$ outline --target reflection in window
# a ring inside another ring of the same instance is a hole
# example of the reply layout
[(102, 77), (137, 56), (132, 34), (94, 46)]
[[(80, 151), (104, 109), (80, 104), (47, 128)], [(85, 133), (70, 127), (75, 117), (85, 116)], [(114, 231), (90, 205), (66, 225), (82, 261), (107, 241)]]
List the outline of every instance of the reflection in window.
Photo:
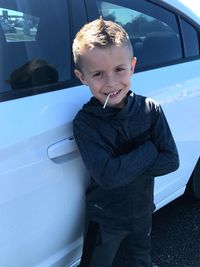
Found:
[(54, 66), (50, 64), (46, 61), (41, 59), (35, 59), (29, 61), (12, 72), (8, 81), (7, 81), (11, 86), (13, 90), (17, 90), (34, 87), (55, 83), (58, 81), (58, 73)]
[(138, 11), (123, 7), (106, 2), (101, 2), (100, 0), (97, 4), (99, 11), (104, 18), (104, 19), (111, 20), (115, 21), (124, 27), (129, 34), (130, 38), (143, 37), (144, 37), (149, 33), (154, 32), (173, 31), (167, 24), (146, 14), (138, 12)]
[[(178, 31), (173, 29), (176, 28), (176, 20), (174, 23), (175, 27), (172, 27), (173, 21), (175, 18), (173, 14), (168, 12), (166, 15), (172, 19), (170, 23), (166, 23), (165, 18), (159, 18), (162, 16), (151, 16), (148, 14), (139, 12), (133, 9), (103, 1), (97, 1), (97, 5), (99, 13), (104, 19), (109, 20), (115, 21), (123, 27), (128, 32), (133, 48), (134, 55), (137, 57), (137, 66), (147, 66), (161, 64), (174, 60), (178, 59), (182, 57), (182, 52), (180, 39)], [(123, 1), (120, 2), (123, 4)]]
[(2, 8), (0, 8), (0, 23), (7, 42), (17, 42), (34, 41), (36, 40), (36, 36), (39, 23), (39, 18), (18, 11)]
[(69, 23), (69, 15), (67, 1), (63, 0), (58, 1), (40, 0), (15, 0), (9, 1), (5, 0), (0, 7), (0, 84), (0, 102), (2, 95), (5, 100), (4, 93), (9, 97), (21, 97), (25, 94), (34, 94), (54, 90), (63, 89), (63, 82), (67, 81), (71, 79), (71, 49)]

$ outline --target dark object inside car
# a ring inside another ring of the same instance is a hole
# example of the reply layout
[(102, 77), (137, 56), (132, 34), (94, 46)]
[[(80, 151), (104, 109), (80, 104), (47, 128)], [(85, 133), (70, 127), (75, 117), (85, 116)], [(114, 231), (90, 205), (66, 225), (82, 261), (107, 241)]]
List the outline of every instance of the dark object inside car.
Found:
[(58, 81), (58, 73), (57, 71), (52, 65), (45, 61), (41, 59), (35, 59), (30, 61), (29, 61), (11, 73), (10, 78), (8, 81), (13, 89), (16, 90), (27, 88), (44, 85), (46, 84), (55, 83)]

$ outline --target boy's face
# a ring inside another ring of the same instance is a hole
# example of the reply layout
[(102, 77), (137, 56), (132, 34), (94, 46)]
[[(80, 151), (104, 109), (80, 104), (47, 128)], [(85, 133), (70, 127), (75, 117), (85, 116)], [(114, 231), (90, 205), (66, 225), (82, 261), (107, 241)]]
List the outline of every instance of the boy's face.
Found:
[(103, 105), (108, 95), (110, 95), (107, 105), (113, 107), (121, 108), (125, 105), (126, 101), (126, 96), (130, 88), (130, 78), (133, 73), (136, 62), (136, 58), (131, 59), (130, 54), (127, 47), (123, 46), (119, 47), (114, 45), (107, 48), (94, 48), (91, 50), (84, 50), (82, 57), (82, 71), (76, 70), (75, 71), (76, 76), (80, 79), (82, 83), (90, 87), (92, 93)]

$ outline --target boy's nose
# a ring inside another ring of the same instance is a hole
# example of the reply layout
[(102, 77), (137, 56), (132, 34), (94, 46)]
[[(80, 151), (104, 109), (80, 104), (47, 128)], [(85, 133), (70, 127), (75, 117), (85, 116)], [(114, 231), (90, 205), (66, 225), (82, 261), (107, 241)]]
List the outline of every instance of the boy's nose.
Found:
[(108, 77), (107, 75), (106, 84), (107, 87), (111, 87), (115, 86), (116, 82), (116, 81), (113, 75), (109, 75)]

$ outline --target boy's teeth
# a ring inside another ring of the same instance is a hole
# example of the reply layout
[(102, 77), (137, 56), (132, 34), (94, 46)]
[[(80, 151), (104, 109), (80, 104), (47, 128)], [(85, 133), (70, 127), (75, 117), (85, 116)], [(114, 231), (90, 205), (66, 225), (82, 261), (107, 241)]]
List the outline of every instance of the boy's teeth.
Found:
[(115, 95), (117, 94), (117, 92), (114, 92), (109, 94), (112, 95), (110, 96)]
[(120, 90), (110, 93), (105, 93), (106, 96), (110, 95), (111, 96), (118, 94)]

